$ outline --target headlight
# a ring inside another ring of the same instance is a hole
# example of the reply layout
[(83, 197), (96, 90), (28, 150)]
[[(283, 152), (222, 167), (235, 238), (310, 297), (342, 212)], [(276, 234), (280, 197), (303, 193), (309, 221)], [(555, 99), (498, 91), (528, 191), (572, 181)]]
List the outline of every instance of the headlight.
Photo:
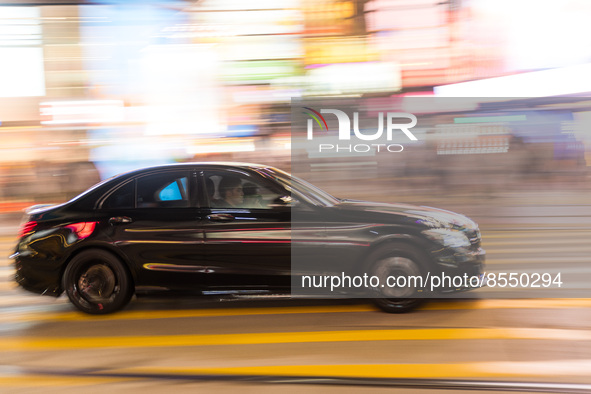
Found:
[(422, 231), (428, 238), (444, 246), (449, 247), (466, 247), (470, 246), (470, 242), (468, 238), (461, 232), (456, 230), (446, 229), (431, 229)]

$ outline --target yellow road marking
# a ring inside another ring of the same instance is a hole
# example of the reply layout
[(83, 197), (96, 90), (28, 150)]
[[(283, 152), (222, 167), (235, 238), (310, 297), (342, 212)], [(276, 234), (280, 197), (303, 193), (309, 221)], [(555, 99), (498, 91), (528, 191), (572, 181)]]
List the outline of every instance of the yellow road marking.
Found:
[(591, 341), (591, 332), (586, 330), (571, 330), (527, 328), (443, 328), (437, 329), (362, 330), (338, 331), (259, 333), (237, 334), (179, 335), (143, 336), (67, 337), (62, 338), (0, 337), (0, 347), (5, 351), (32, 351), (62, 349), (121, 348), (185, 347), (190, 346), (236, 345), (282, 344), (287, 343), (348, 342), (384, 341), (433, 340), (499, 339), (506, 340), (518, 339), (523, 340), (553, 340), (576, 341)]
[(5, 291), (10, 291), (16, 289), (18, 285), (17, 284), (16, 282), (12, 281), (0, 281), (0, 292)]
[[(244, 316), (295, 314), (342, 313), (376, 312), (377, 308), (370, 304), (351, 305), (295, 307), (252, 308), (171, 310), (157, 311), (124, 311), (109, 315), (100, 316), (88, 315), (78, 312), (54, 313), (41, 313), (17, 314), (13, 317), (3, 316), (8, 320), (20, 322), (65, 321), (102, 321), (163, 319)], [(477, 310), (500, 309), (552, 309), (575, 308), (591, 308), (591, 299), (534, 299), (490, 300), (456, 300), (429, 302), (420, 309), (427, 310)]]
[(558, 361), (524, 362), (485, 362), (434, 364), (366, 364), (324, 365), (292, 365), (237, 367), (205, 368), (134, 368), (122, 370), (124, 372), (133, 373), (189, 375), (194, 374), (265, 375), (269, 376), (334, 377), (379, 378), (443, 378), (512, 377), (535, 376), (543, 377), (548, 376), (583, 376), (588, 377), (588, 372), (591, 368), (591, 360), (556, 360)]
[(158, 319), (181, 318), (208, 317), (246, 316), (288, 314), (344, 313), (355, 312), (368, 312), (377, 311), (376, 307), (369, 305), (346, 305), (344, 306), (280, 307), (266, 308), (247, 308), (188, 310), (141, 311), (124, 311), (109, 315), (99, 316), (87, 315), (80, 312), (71, 312), (55, 314), (46, 313), (40, 314), (31, 314), (23, 316), (18, 320), (23, 321), (97, 321)]
[[(586, 359), (578, 360), (525, 361), (521, 362), (474, 362), (435, 364), (332, 364), (310, 365), (283, 365), (228, 367), (144, 367), (113, 369), (98, 372), (112, 374), (108, 377), (93, 376), (91, 371), (90, 375), (78, 376), (61, 376), (23, 373), (17, 376), (0, 376), (0, 387), (42, 387), (95, 385), (105, 383), (131, 381), (149, 378), (156, 378), (160, 375), (183, 377), (189, 379), (197, 375), (219, 375), (222, 380), (224, 375), (230, 375), (303, 378), (308, 377), (365, 378), (399, 379), (470, 378), (521, 378), (525, 377), (552, 378), (569, 376), (588, 377), (588, 372), (591, 368), (591, 360)], [(125, 374), (134, 374), (139, 376), (132, 378), (116, 376)]]
[(426, 304), (422, 309), (431, 310), (438, 310), (469, 309), (475, 310), (482, 309), (551, 309), (574, 308), (591, 308), (591, 299), (529, 299), (517, 300), (513, 299), (511, 300), (480, 300), (474, 301), (466, 300), (442, 302), (434, 302)]
[(25, 373), (25, 374), (13, 376), (0, 376), (0, 388), (5, 387), (3, 388), (9, 387), (13, 388), (18, 387), (49, 387), (72, 386), (79, 386), (94, 385), (108, 383), (129, 381), (138, 379), (112, 377), (80, 376), (66, 376), (44, 375), (37, 374), (31, 375)]

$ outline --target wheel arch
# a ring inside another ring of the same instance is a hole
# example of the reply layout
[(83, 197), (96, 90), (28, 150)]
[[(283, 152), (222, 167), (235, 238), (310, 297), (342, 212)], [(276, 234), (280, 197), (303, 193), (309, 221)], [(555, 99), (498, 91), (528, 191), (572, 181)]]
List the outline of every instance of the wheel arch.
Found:
[(417, 262), (422, 270), (428, 269), (431, 258), (428, 253), (426, 243), (419, 237), (408, 234), (392, 234), (381, 238), (370, 245), (370, 248), (358, 259), (360, 259), (355, 266), (359, 268), (359, 273), (367, 273), (371, 266), (382, 250), (387, 252), (387, 249), (396, 250), (400, 252), (407, 257), (419, 257)]
[(60, 271), (59, 280), (60, 294), (65, 290), (63, 287), (63, 280), (65, 272), (68, 266), (75, 257), (86, 251), (96, 249), (105, 251), (111, 254), (121, 261), (122, 265), (128, 272), (132, 287), (134, 288), (137, 280), (137, 273), (132, 269), (129, 261), (125, 255), (119, 250), (113, 246), (102, 244), (88, 244), (78, 248), (70, 253), (62, 265)]
[[(373, 275), (373, 270), (380, 262), (388, 257), (395, 255), (409, 259), (417, 265), (418, 272), (412, 274), (413, 276), (417, 274), (423, 277), (429, 270), (430, 258), (427, 246), (420, 238), (408, 235), (400, 237), (388, 237), (373, 245), (371, 252), (367, 254), (361, 265), (365, 273), (369, 273)], [(374, 297), (373, 302), (382, 310), (388, 313), (404, 313), (415, 309), (427, 300), (424, 298), (406, 297), (397, 299), (384, 297)]]

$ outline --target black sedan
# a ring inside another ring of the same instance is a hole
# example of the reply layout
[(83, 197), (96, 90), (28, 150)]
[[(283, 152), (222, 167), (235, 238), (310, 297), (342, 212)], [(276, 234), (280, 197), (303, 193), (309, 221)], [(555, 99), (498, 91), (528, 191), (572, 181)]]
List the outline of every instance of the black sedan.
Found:
[[(30, 208), (20, 231), (20, 238), (14, 254), (17, 282), (26, 290), (56, 297), (65, 291), (72, 303), (85, 313), (100, 314), (113, 312), (127, 305), (134, 293), (149, 290), (193, 291), (202, 294), (246, 294), (330, 297), (370, 297), (386, 312), (404, 312), (417, 306), (427, 296), (478, 287), (478, 278), (483, 272), (484, 252), (480, 247), (480, 233), (476, 224), (464, 216), (434, 208), (376, 203), (338, 199), (302, 180), (269, 166), (232, 163), (185, 163), (141, 169), (103, 181), (65, 204)], [(463, 276), (463, 283), (451, 281)]]

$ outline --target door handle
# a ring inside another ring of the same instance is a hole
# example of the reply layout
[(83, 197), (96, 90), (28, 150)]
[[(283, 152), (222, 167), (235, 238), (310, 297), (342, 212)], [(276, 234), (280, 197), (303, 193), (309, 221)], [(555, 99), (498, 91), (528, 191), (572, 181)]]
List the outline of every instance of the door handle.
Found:
[(124, 216), (120, 216), (116, 217), (112, 217), (109, 219), (109, 223), (113, 225), (113, 224), (130, 223), (133, 221), (130, 217)]
[(233, 215), (229, 214), (213, 214), (207, 216), (207, 219), (211, 221), (231, 221), (235, 219)]

